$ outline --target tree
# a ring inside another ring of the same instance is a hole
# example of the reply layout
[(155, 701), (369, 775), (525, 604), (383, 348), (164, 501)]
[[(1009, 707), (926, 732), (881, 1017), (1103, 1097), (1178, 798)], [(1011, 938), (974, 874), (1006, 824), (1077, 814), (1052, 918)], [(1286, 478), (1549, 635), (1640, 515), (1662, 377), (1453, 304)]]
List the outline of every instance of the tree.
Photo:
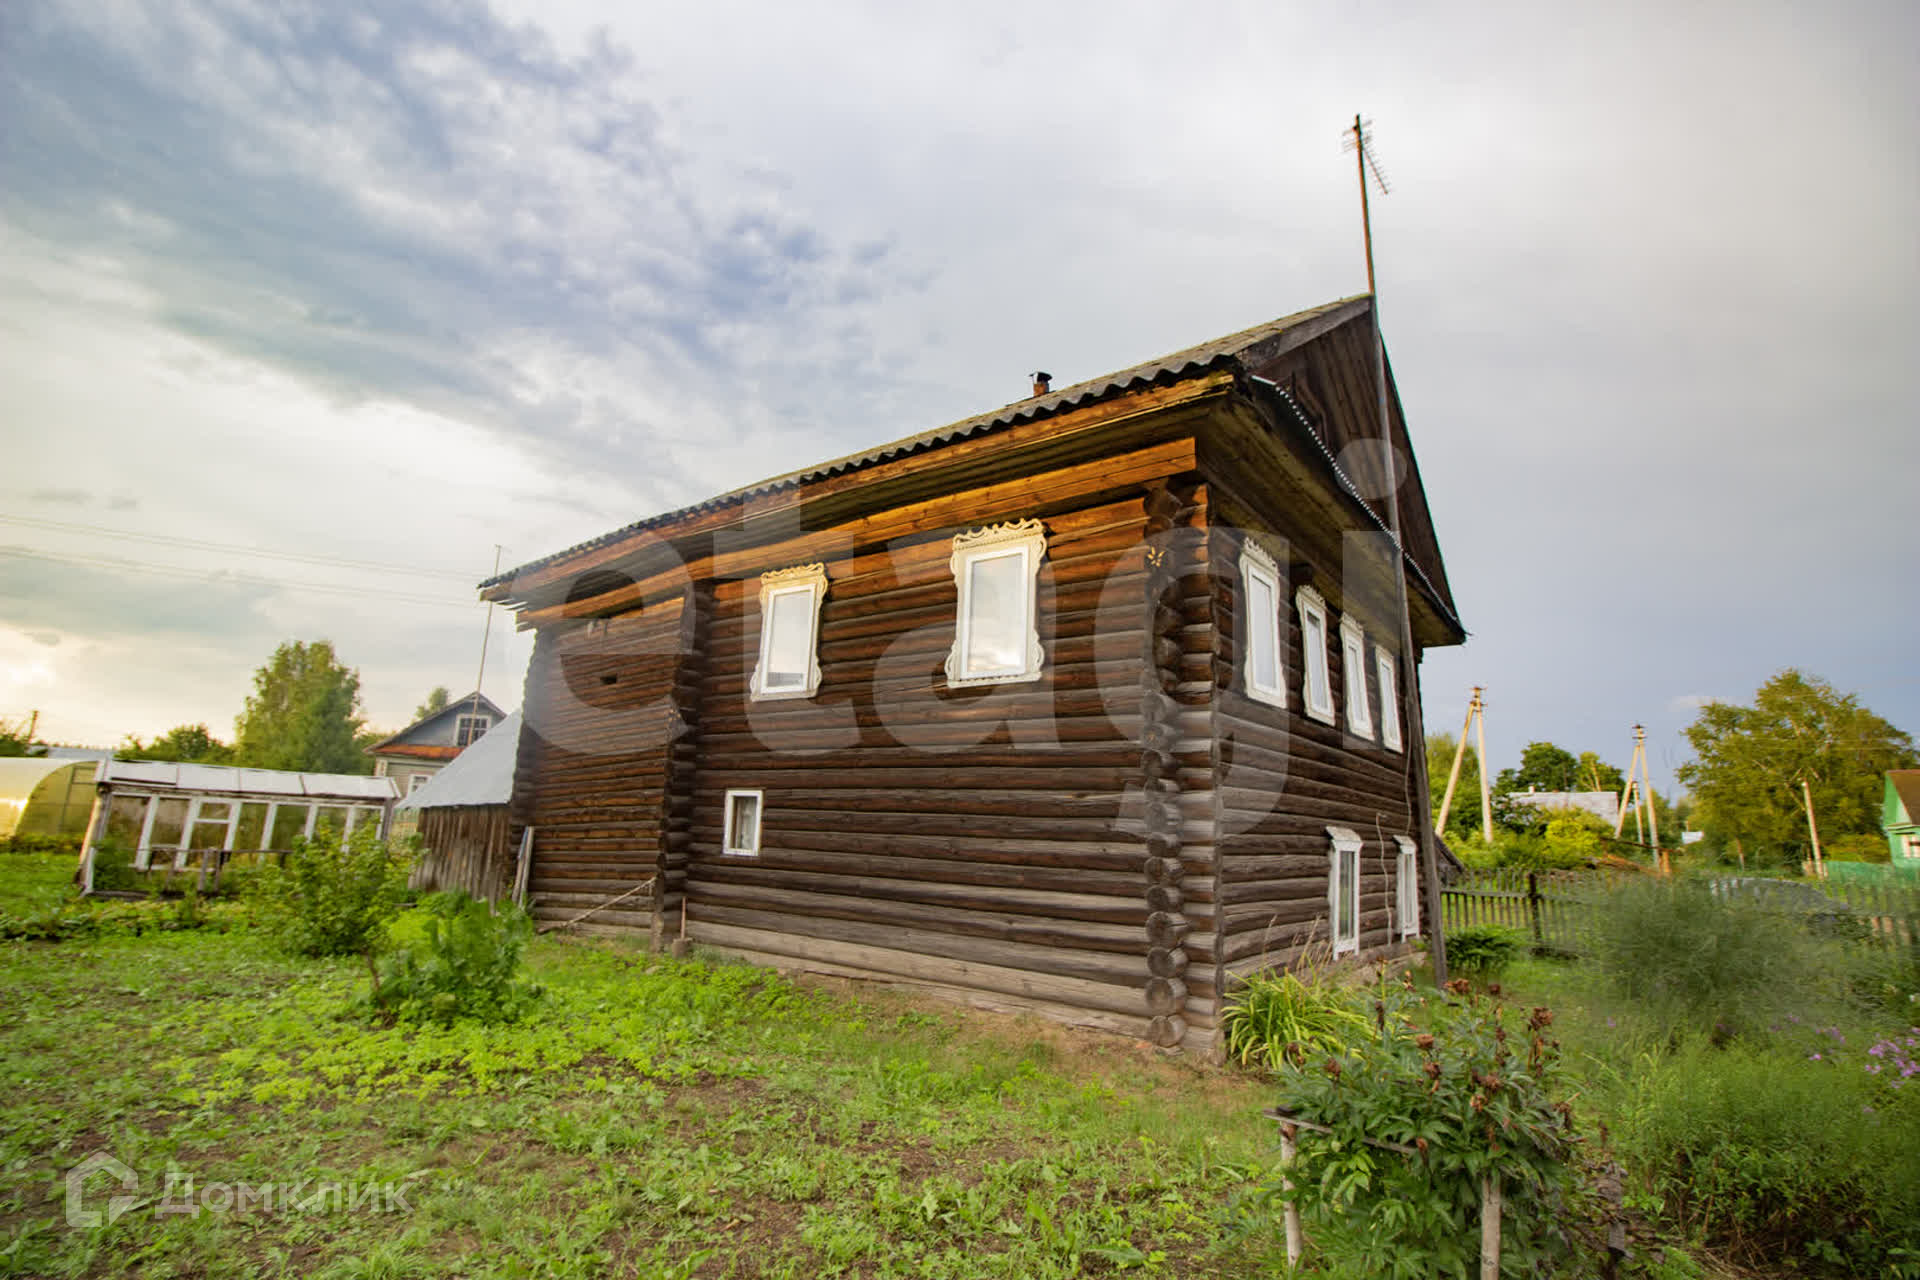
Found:
[(216, 764), (230, 764), (233, 758), (233, 749), (213, 737), (205, 724), (178, 725), (148, 745), (135, 736), (129, 734), (124, 745), (114, 752), (119, 759)]
[(0, 718), (0, 757), (18, 757), (35, 754), (32, 723), (11, 722)]
[(1599, 792), (1608, 791), (1618, 794), (1625, 788), (1625, 776), (1618, 768), (1600, 760), (1596, 752), (1582, 752), (1578, 759), (1577, 777), (1580, 784), (1575, 790)]
[(329, 641), (283, 643), (254, 677), (254, 694), (247, 698), (245, 711), (237, 718), (234, 763), (242, 766), (338, 773), (368, 772), (372, 764), (354, 741), (365, 721), (360, 713), (359, 673), (340, 664)]
[(1545, 791), (1578, 791), (1586, 789), (1581, 780), (1581, 761), (1571, 753), (1550, 742), (1537, 741), (1528, 744), (1523, 751), (1519, 768), (1502, 770), (1496, 779), (1496, 791), (1507, 792), (1535, 789)]
[(415, 710), (412, 723), (416, 723), (446, 708), (450, 700), (450, 692), (446, 686), (436, 686)]
[(1863, 707), (1855, 694), (1840, 695), (1828, 682), (1789, 668), (1774, 676), (1757, 690), (1752, 707), (1720, 702), (1706, 704), (1685, 732), (1697, 756), (1677, 770), (1677, 777), (1694, 793), (1696, 825), (1723, 840), (1740, 840), (1749, 853), (1772, 849), (1795, 861), (1810, 851), (1802, 783), (1810, 790), (1822, 838), (1876, 829), (1885, 771), (1915, 765), (1913, 737)]

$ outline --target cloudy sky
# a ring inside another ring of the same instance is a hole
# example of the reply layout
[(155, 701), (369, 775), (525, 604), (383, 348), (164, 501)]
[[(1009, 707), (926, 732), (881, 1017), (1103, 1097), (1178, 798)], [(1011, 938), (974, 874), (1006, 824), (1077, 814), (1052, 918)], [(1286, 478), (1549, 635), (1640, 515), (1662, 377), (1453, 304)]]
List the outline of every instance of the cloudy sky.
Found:
[[(0, 717), (40, 710), (46, 736), (102, 744), (199, 720), (228, 735), (254, 669), (282, 639), (329, 637), (361, 674), (370, 719), (397, 728), (430, 686), (472, 687), (486, 617), (471, 593), (501, 547), (509, 565), (720, 490), (1018, 399), (1035, 367), (1068, 383), (1364, 288), (1353, 172), (1339, 135), (1357, 109), (1372, 118), (1393, 193), (1375, 204), (1385, 328), (1470, 643), (1427, 660), (1428, 727), (1458, 729), (1469, 684), (1486, 684), (1496, 768), (1537, 737), (1625, 761), (1635, 720), (1649, 725), (1657, 776), (1685, 758), (1678, 730), (1702, 698), (1742, 698), (1783, 665), (1818, 672), (1910, 731), (1920, 731), (1915, 503), (1920, 451), (1906, 380), (1920, 345), (1920, 8), (1911, 4), (1305, 5), (950, 5), (710, 3), (284, 4), (11, 0), (0, 29)], [(515, 706), (529, 645), (496, 620), (485, 688)]]

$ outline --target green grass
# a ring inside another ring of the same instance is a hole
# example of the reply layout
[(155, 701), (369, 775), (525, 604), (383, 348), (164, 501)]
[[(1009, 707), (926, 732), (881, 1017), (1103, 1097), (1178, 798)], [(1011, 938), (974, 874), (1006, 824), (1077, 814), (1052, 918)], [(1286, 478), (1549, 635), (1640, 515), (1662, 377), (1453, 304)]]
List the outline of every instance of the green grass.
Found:
[[(0, 944), (0, 984), (10, 1007), (0, 1030), (0, 1275), (289, 1276), (889, 1276), (1252, 1275), (1272, 1266), (1272, 1234), (1230, 1230), (1235, 1194), (1272, 1165), (1273, 1137), (1256, 1117), (1269, 1092), (1257, 1082), (1116, 1040), (1026, 1020), (980, 1015), (878, 989), (793, 982), (763, 970), (701, 958), (677, 962), (617, 946), (538, 940), (528, 962), (547, 994), (525, 1020), (507, 1027), (383, 1028), (346, 1012), (366, 982), (358, 962), (290, 961), (245, 927)], [(93, 1151), (109, 1151), (140, 1174), (145, 1203), (91, 1230), (66, 1223), (63, 1173)], [(170, 1170), (217, 1204), (221, 1185), (306, 1182), (306, 1208), (163, 1214), (157, 1201)], [(65, 860), (0, 858), (0, 911), (57, 904), (64, 894)], [(314, 1187), (393, 1183), (405, 1201), (391, 1213), (344, 1207)]]

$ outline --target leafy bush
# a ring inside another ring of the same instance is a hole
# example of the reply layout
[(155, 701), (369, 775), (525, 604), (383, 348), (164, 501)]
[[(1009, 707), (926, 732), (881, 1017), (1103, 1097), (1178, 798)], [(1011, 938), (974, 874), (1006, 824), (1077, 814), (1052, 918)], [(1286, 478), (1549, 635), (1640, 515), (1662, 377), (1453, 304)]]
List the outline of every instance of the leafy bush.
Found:
[(1228, 1055), (1244, 1065), (1262, 1064), (1277, 1068), (1284, 1063), (1290, 1045), (1298, 1045), (1313, 1053), (1335, 1051), (1351, 1039), (1370, 1036), (1371, 1029), (1365, 1017), (1352, 1006), (1347, 996), (1318, 982), (1306, 982), (1291, 972), (1275, 973), (1270, 971), (1253, 974), (1231, 996), (1222, 1017)]
[[(1330, 1134), (1303, 1133), (1290, 1175), (1309, 1235), (1324, 1253), (1357, 1261), (1360, 1275), (1406, 1278), (1471, 1274), (1478, 1249), (1481, 1178), (1498, 1177), (1506, 1200), (1502, 1274), (1530, 1275), (1575, 1248), (1567, 1230), (1579, 1192), (1572, 1164), (1576, 1149), (1571, 1106), (1564, 1097), (1550, 1010), (1534, 1009), (1525, 1024), (1523, 1048), (1516, 1048), (1498, 1001), (1475, 995), (1462, 980), (1449, 985), (1459, 1002), (1421, 1002), (1408, 991), (1382, 1013), (1383, 1031), (1371, 1042), (1320, 1057), (1295, 1056), (1300, 1068), (1283, 1076), (1282, 1110), (1330, 1128)], [(1369, 1138), (1413, 1149), (1410, 1155), (1373, 1146)]]
[(1823, 847), (1823, 855), (1827, 861), (1888, 864), (1891, 860), (1891, 851), (1884, 835), (1876, 832), (1871, 834), (1859, 833), (1843, 835), (1832, 839)]
[(518, 979), (523, 949), (534, 933), (531, 919), (520, 908), (509, 905), (497, 910), (462, 893), (431, 894), (421, 905), (418, 941), (401, 947), (380, 968), (372, 998), (375, 1007), (400, 1022), (448, 1025), (460, 1017), (490, 1022), (514, 1021), (541, 994), (538, 985)]
[(1506, 969), (1525, 944), (1524, 934), (1508, 927), (1492, 925), (1480, 925), (1448, 931), (1445, 941), (1446, 959), (1451, 970), (1487, 978), (1496, 977)]
[(0, 940), (61, 941), (207, 928), (225, 930), (239, 923), (242, 915), (235, 907), (208, 905), (192, 894), (172, 901), (73, 901), (37, 904), (20, 911), (0, 912)]
[(1920, 1276), (1920, 1095), (1920, 1074), (1901, 1078), (1903, 1040), (1920, 1047), (1920, 1029), (1871, 1046), (1834, 1028), (1806, 1029), (1780, 1046), (1740, 1043), (1717, 1049), (1696, 1037), (1675, 1053), (1637, 1062), (1627, 1083), (1633, 1103), (1618, 1110), (1612, 1132), (1619, 1152), (1669, 1218), (1717, 1247), (1757, 1264), (1793, 1260), (1814, 1274)]
[(345, 837), (324, 826), (310, 839), (298, 842), (279, 869), (263, 869), (250, 886), (264, 925), (287, 952), (305, 956), (340, 956), (358, 954), (371, 958), (387, 924), (398, 912), (404, 895), (408, 861), (367, 827)]
[(141, 888), (140, 876), (134, 869), (135, 848), (120, 838), (108, 836), (96, 842), (93, 852), (93, 887), (98, 890), (125, 891)]
[(4, 851), (8, 853), (35, 855), (57, 855), (77, 858), (81, 847), (81, 837), (75, 836), (14, 833), (4, 839)]
[(1782, 999), (1805, 997), (1809, 976), (1821, 970), (1809, 953), (1806, 936), (1793, 912), (1774, 908), (1759, 896), (1717, 891), (1709, 883), (1683, 880), (1649, 880), (1620, 886), (1596, 907), (1593, 926), (1593, 952), (1598, 968), (1614, 989), (1667, 1028), (1716, 1026), (1728, 1033), (1760, 1025), (1781, 1007)]

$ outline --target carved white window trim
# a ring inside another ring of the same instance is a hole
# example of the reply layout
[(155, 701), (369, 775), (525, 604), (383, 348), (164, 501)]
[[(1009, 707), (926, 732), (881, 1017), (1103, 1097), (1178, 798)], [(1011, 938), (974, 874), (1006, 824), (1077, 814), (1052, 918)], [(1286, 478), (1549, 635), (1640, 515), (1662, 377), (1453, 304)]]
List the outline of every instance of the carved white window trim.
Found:
[[(760, 851), (765, 811), (763, 791), (755, 789), (729, 789), (725, 792), (723, 804), (723, 836), (722, 851), (724, 855), (756, 857)], [(751, 812), (751, 823), (742, 823), (738, 817), (742, 811)], [(743, 832), (739, 828), (743, 826), (751, 828)]]
[[(1281, 612), (1282, 593), (1279, 569), (1273, 557), (1250, 539), (1242, 543), (1240, 562), (1246, 631), (1243, 683), (1248, 698), (1282, 708), (1287, 705), (1285, 668), (1286, 638)], [(1272, 683), (1267, 683), (1256, 669), (1256, 633), (1269, 637), (1274, 658)], [(1257, 611), (1253, 605), (1257, 583), (1268, 592), (1269, 608)]]
[[(945, 663), (945, 673), (950, 687), (1029, 682), (1040, 678), (1045, 655), (1038, 634), (1038, 575), (1046, 552), (1046, 537), (1040, 520), (1032, 519), (969, 530), (953, 538), (950, 566), (958, 588), (955, 640)], [(1021, 665), (968, 674), (966, 657), (970, 641), (971, 567), (979, 561), (1003, 556), (1020, 556), (1027, 589), (1024, 595), (1024, 615), (1015, 628), (1026, 636), (1025, 659)]]
[[(762, 574), (759, 600), (760, 622), (760, 646), (755, 669), (749, 683), (750, 699), (758, 701), (804, 699), (814, 696), (823, 678), (818, 658), (818, 637), (821, 606), (829, 584), (823, 564), (814, 563)], [(774, 630), (772, 625), (774, 603), (778, 598), (807, 597), (809, 610), (808, 645), (804, 680), (801, 685), (777, 688), (769, 688)]]
[(1381, 707), (1381, 742), (1390, 750), (1398, 752), (1404, 749), (1397, 679), (1397, 656), (1391, 651), (1376, 645), (1374, 657)]
[[(1330, 825), (1325, 828), (1330, 840), (1329, 850), (1330, 862), (1328, 881), (1329, 928), (1334, 957), (1358, 951), (1360, 931), (1360, 858), (1362, 843), (1360, 836), (1350, 828)], [(1343, 904), (1350, 909), (1343, 914)]]
[(1348, 731), (1356, 736), (1373, 740), (1374, 730), (1368, 688), (1367, 642), (1364, 627), (1350, 614), (1343, 614), (1340, 623), (1343, 680)]
[[(1332, 694), (1329, 648), (1329, 612), (1325, 599), (1310, 586), (1302, 586), (1295, 592), (1295, 601), (1301, 624), (1303, 655), (1302, 683), (1303, 705), (1307, 715), (1330, 726), (1337, 721)], [(1319, 697), (1315, 696), (1315, 675), (1319, 678)]]
[(1419, 864), (1417, 847), (1412, 839), (1397, 834), (1394, 838), (1397, 846), (1396, 895), (1396, 909), (1399, 921), (1399, 932), (1401, 937), (1417, 936), (1421, 933), (1419, 905)]

